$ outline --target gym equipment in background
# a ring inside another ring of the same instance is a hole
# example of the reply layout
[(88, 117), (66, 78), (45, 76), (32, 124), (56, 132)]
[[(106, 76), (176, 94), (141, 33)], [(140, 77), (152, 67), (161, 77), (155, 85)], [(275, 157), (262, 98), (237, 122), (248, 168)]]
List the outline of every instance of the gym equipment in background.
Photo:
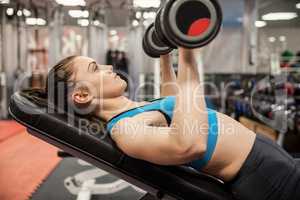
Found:
[[(108, 134), (96, 128), (98, 133), (92, 132), (94, 126), (99, 127), (99, 122), (88, 121), (84, 118), (84, 127), (80, 126), (80, 122), (81, 118), (47, 111), (47, 100), (42, 98), (40, 94), (36, 89), (31, 91), (15, 93), (11, 98), (9, 110), (14, 119), (28, 128), (29, 133), (47, 142), (56, 146), (65, 151), (117, 176), (126, 181), (148, 192), (142, 199), (150, 198), (151, 199), (190, 199), (215, 200), (233, 200), (232, 195), (221, 181), (203, 173), (197, 172), (191, 168), (180, 166), (171, 166), (173, 167), (160, 166), (132, 158), (127, 156), (118, 149)], [(70, 125), (70, 121), (75, 122)]]
[(158, 12), (154, 24), (151, 24), (146, 30), (143, 41), (143, 46), (145, 53), (151, 57), (157, 58), (161, 55), (169, 53), (175, 48), (179, 46), (192, 49), (202, 47), (211, 42), (219, 33), (222, 23), (222, 10), (217, 0), (169, 0)]

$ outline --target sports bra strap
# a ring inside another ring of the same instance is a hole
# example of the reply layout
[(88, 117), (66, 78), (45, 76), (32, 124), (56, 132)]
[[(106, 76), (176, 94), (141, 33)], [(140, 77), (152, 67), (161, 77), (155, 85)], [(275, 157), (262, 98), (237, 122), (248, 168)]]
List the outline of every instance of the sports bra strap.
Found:
[(169, 125), (170, 125), (173, 113), (174, 104), (175, 98), (174, 96), (170, 96), (168, 97), (162, 98), (151, 101), (151, 103), (140, 107), (134, 108), (130, 110), (124, 112), (114, 117), (108, 122), (106, 126), (106, 130), (110, 133), (114, 125), (119, 121), (124, 118), (132, 117), (138, 114), (146, 112), (154, 111), (158, 111), (162, 113), (165, 117)]
[[(173, 117), (173, 111), (175, 106), (176, 98), (175, 96), (169, 96), (154, 100), (149, 102), (149, 104), (129, 110), (119, 114), (111, 119), (111, 120), (107, 122), (106, 126), (106, 130), (110, 133), (114, 125), (120, 120), (124, 118), (131, 117), (144, 112), (154, 111), (158, 111), (162, 113), (165, 117), (167, 121), (168, 125), (170, 125)], [(209, 99), (205, 98), (206, 104), (208, 109), (214, 109), (214, 107)]]

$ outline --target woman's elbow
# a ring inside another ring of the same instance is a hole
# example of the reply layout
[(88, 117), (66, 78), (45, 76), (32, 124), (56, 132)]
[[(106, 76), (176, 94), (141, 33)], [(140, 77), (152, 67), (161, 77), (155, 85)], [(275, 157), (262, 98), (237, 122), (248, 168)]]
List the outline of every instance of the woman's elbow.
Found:
[(192, 160), (198, 159), (202, 157), (206, 151), (206, 147), (207, 148), (205, 144), (201, 144), (201, 142), (194, 142), (196, 143), (186, 145), (180, 144), (175, 144), (173, 148), (173, 155), (177, 155), (175, 156), (177, 157), (188, 162)]

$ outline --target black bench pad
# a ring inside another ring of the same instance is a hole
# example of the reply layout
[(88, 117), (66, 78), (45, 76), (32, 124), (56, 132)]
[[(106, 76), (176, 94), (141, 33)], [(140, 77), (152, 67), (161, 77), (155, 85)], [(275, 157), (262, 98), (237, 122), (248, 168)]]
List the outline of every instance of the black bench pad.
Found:
[(15, 120), (27, 127), (29, 133), (47, 142), (52, 144), (65, 151), (115, 175), (122, 179), (147, 191), (158, 198), (175, 199), (223, 200), (233, 200), (232, 194), (227, 190), (225, 185), (218, 180), (205, 174), (197, 172), (191, 169), (177, 166), (171, 167), (160, 166), (126, 156), (117, 148), (111, 138), (106, 135), (102, 132), (98, 134), (91, 134), (88, 130), (80, 129), (78, 123), (72, 123), (67, 116), (63, 114), (51, 113), (45, 111), (45, 107), (39, 106), (19, 92), (14, 94), (11, 98), (10, 107), (10, 113)]

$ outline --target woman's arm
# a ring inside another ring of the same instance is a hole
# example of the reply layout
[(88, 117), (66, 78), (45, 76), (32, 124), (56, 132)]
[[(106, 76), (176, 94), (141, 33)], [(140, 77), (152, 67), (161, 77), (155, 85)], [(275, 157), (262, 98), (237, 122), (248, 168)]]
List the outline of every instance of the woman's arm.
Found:
[[(177, 165), (184, 164), (197, 159), (203, 155), (206, 149), (199, 141), (201, 138), (199, 134), (201, 130), (195, 126), (200, 122), (205, 125), (204, 130), (207, 127), (207, 114), (204, 112), (206, 107), (205, 104), (204, 96), (198, 97), (197, 95), (201, 94), (201, 89), (196, 62), (191, 50), (179, 49), (179, 72), (176, 87), (176, 103), (172, 123), (170, 127), (158, 127), (148, 126), (146, 122), (135, 117), (122, 120), (116, 124), (112, 131), (112, 137), (120, 149), (126, 154), (132, 157), (143, 160), (162, 165)], [(163, 67), (170, 62), (168, 57), (162, 57), (161, 59)], [(194, 101), (201, 106), (201, 112), (193, 106)], [(198, 94), (194, 92), (199, 90)]]
[(171, 126), (174, 131), (172, 135), (174, 142), (183, 147), (187, 151), (198, 152), (198, 157), (206, 151), (206, 146), (204, 142), (201, 144), (200, 140), (206, 137), (204, 137), (208, 132), (208, 116), (206, 110), (206, 106), (204, 94), (203, 84), (200, 80), (198, 68), (196, 60), (194, 55), (194, 51), (189, 49), (179, 48), (179, 65), (177, 81), (178, 87), (178, 92), (176, 96), (176, 102), (173, 114), (173, 117)]
[(172, 65), (172, 58), (171, 54), (166, 54), (168, 55), (161, 55), (160, 60), (161, 79), (161, 96), (163, 97), (168, 96), (172, 96), (176, 95), (177, 90), (176, 83), (176, 75), (174, 69)]
[(116, 143), (119, 148), (127, 155), (134, 158), (147, 161), (153, 163), (161, 165), (179, 165), (184, 164), (196, 159), (196, 154), (192, 154), (182, 149), (182, 147), (177, 145), (172, 139), (173, 131), (171, 127), (160, 127), (148, 126), (146, 122), (141, 121), (137, 116), (136, 117), (124, 119), (117, 123), (112, 130), (112, 134), (111, 136)]
[[(203, 135), (207, 135), (208, 131), (208, 115), (207, 115), (203, 88), (198, 73), (197, 65), (192, 50), (188, 50), (179, 48), (179, 72), (177, 81), (179, 90), (176, 96), (176, 102), (173, 114), (172, 122), (170, 127), (155, 127), (147, 125), (147, 120), (136, 117), (124, 119), (117, 123), (112, 130), (112, 137), (120, 149), (126, 154), (132, 157), (161, 165), (178, 165), (185, 164), (202, 157), (206, 151), (206, 141), (203, 141)], [(255, 134), (233, 119), (221, 113), (217, 113), (218, 122), (220, 125), (218, 129), (219, 135), (232, 134), (243, 132), (243, 136), (238, 138), (240, 143), (249, 143), (249, 137), (255, 138)], [(228, 148), (232, 148), (229, 144)]]

